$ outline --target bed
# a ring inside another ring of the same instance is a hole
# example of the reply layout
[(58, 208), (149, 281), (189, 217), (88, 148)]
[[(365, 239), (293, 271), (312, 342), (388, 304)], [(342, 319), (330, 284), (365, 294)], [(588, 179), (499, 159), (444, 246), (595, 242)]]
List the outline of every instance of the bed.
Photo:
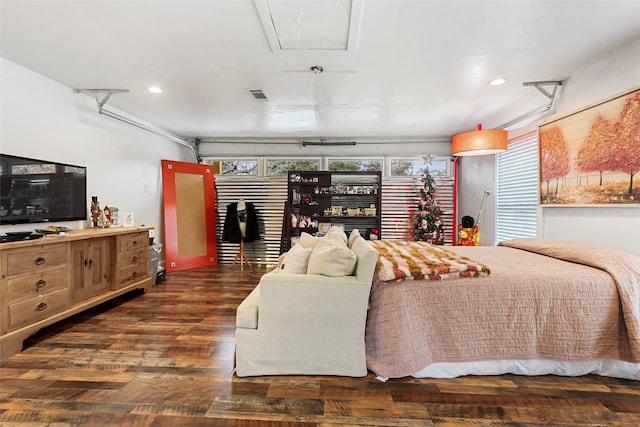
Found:
[(367, 367), (381, 380), (406, 376), (448, 378), (464, 375), (497, 375), (508, 373), (531, 375), (554, 374), (576, 376), (590, 373), (621, 378), (640, 380), (640, 257), (622, 251), (579, 244), (536, 239), (513, 239), (492, 247), (448, 247), (443, 250), (462, 259), (459, 271), (443, 271), (435, 277), (407, 274), (391, 278), (382, 274), (382, 262), (386, 259), (382, 251), (372, 286), (366, 330)]

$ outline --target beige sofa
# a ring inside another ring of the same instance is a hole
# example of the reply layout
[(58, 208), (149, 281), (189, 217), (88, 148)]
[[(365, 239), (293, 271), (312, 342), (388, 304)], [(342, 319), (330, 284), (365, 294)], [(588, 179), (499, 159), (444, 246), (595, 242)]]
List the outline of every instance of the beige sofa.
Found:
[[(376, 250), (354, 230), (348, 240), (348, 245), (340, 245), (339, 240), (346, 240), (346, 235), (321, 238), (304, 238), (287, 253), (281, 256), (278, 268), (264, 275), (257, 286), (237, 308), (236, 325), (236, 347), (235, 351), (236, 373), (240, 377), (262, 375), (334, 375), (358, 377), (367, 375), (364, 334), (369, 294), (378, 254)], [(293, 263), (304, 264), (297, 273), (287, 272), (287, 266)], [(345, 258), (351, 258), (350, 252), (356, 255), (351, 265)], [(348, 275), (339, 275), (341, 267)], [(309, 273), (299, 273), (305, 268)], [(303, 263), (308, 255), (307, 266)]]

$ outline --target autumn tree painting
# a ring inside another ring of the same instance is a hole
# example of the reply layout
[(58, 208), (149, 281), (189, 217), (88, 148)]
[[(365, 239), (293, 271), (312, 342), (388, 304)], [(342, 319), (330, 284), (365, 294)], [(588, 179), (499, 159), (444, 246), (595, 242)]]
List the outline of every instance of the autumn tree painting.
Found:
[(633, 177), (640, 169), (640, 91), (636, 91), (635, 93), (627, 98), (624, 104), (619, 122), (616, 124), (614, 133), (615, 137), (615, 142), (613, 152), (612, 170), (618, 170), (629, 175), (628, 195), (633, 196)]
[(546, 194), (543, 196), (548, 199), (551, 197), (550, 186), (551, 182), (555, 180), (555, 185), (554, 196), (558, 194), (559, 179), (567, 174), (570, 169), (570, 161), (563, 133), (559, 126), (557, 126), (540, 133), (540, 162), (544, 166), (541, 170), (541, 181), (546, 183)]
[(640, 89), (630, 93), (599, 104), (582, 111), (540, 126), (539, 131), (540, 167), (540, 204), (640, 204), (640, 180), (634, 178), (640, 171)]
[(579, 151), (576, 160), (576, 167), (578, 171), (586, 173), (591, 172), (597, 172), (599, 175), (599, 185), (602, 185), (603, 181), (602, 177), (604, 172), (611, 169), (613, 162), (614, 150), (612, 150), (614, 143), (614, 127), (613, 123), (602, 115), (598, 115), (595, 120), (588, 137)]

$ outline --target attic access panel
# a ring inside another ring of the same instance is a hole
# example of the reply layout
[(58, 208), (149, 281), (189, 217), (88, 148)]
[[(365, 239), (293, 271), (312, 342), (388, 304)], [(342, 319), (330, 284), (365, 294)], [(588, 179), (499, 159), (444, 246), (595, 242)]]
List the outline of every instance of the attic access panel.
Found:
[(362, 8), (362, 2), (354, 0), (318, 1), (266, 0), (254, 0), (266, 34), (273, 51), (336, 50), (354, 50)]

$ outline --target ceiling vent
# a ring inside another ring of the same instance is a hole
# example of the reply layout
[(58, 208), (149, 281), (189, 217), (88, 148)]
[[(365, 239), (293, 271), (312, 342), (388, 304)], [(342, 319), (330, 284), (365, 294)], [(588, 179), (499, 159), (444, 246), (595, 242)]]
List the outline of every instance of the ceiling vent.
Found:
[(249, 93), (255, 100), (260, 101), (267, 101), (268, 99), (266, 95), (262, 89), (246, 89)]

